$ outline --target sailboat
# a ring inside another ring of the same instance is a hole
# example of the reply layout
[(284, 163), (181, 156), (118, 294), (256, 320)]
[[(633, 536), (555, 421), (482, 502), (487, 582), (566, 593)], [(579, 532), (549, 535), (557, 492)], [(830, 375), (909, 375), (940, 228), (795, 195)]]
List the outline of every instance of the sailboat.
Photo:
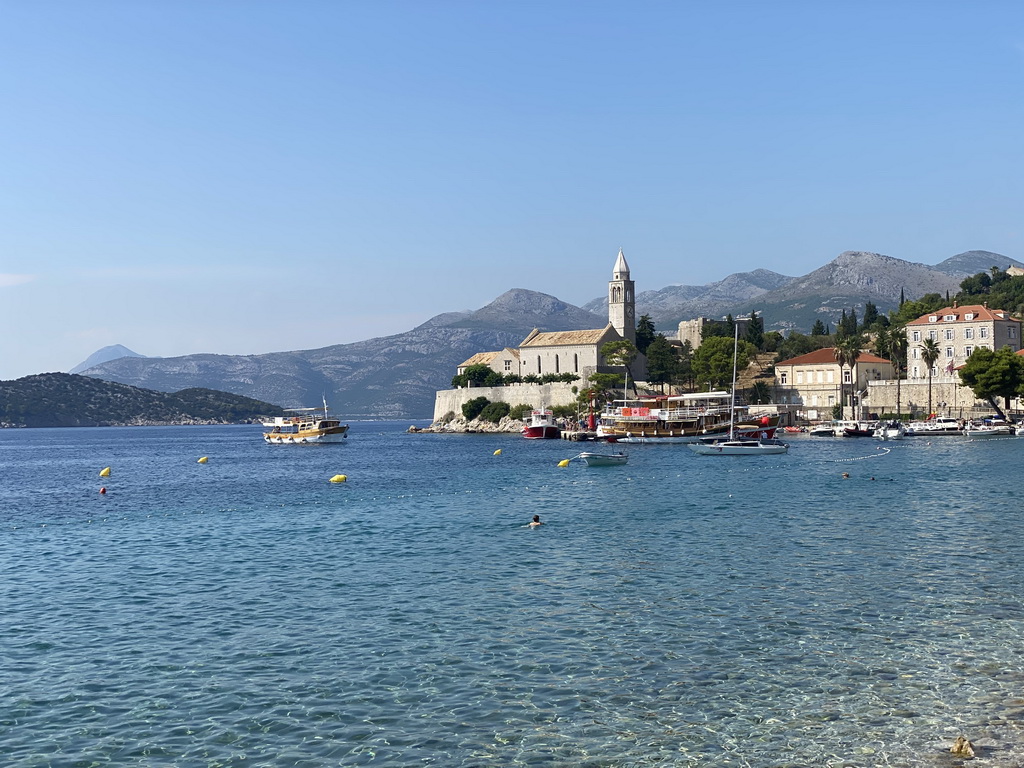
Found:
[(758, 455), (779, 454), (788, 452), (788, 444), (776, 439), (737, 438), (735, 434), (735, 406), (737, 371), (738, 345), (738, 324), (734, 331), (734, 356), (731, 403), (728, 439), (710, 438), (686, 444), (690, 450), (699, 455)]

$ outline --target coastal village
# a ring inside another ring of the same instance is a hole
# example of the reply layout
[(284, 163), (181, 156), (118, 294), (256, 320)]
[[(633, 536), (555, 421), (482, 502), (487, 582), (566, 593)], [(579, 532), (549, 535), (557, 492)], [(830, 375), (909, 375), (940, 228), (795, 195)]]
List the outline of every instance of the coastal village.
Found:
[[(904, 323), (890, 348), (906, 355), (901, 371), (891, 360), (876, 353), (877, 333), (856, 334), (860, 345), (855, 352), (832, 345), (775, 362), (772, 355), (757, 355), (737, 376), (737, 394), (756, 388), (761, 395), (757, 413), (771, 415), (772, 423), (795, 430), (840, 419), (856, 422), (876, 422), (886, 414), (907, 420), (952, 419), (962, 425), (992, 415), (994, 405), (963, 384), (959, 372), (975, 351), (1007, 349), (1021, 356), (1021, 320), (1006, 310), (981, 304), (959, 305), (956, 300)], [(458, 366), (457, 376), (482, 365), (504, 378), (514, 374), (515, 383), (486, 387), (471, 382), (436, 393), (431, 431), (520, 431), (523, 420), (507, 417), (495, 422), (467, 419), (462, 414), (465, 403), (483, 398), (489, 403), (504, 403), (511, 407), (527, 404), (533, 409), (577, 408), (577, 419), (563, 419), (563, 425), (577, 431), (587, 428), (580, 396), (596, 373), (624, 377), (624, 365), (604, 354), (614, 342), (637, 343), (636, 289), (622, 249), (615, 258), (607, 293), (608, 323), (600, 329), (556, 331), (533, 330), (517, 348), (478, 352)], [(627, 371), (619, 397), (650, 405), (686, 395), (679, 385), (659, 386), (646, 380), (647, 360), (638, 350)], [(665, 338), (674, 348), (699, 349), (715, 320), (699, 318), (683, 321)], [(754, 317), (734, 318), (737, 337), (742, 338)], [(1024, 271), (1012, 266), (1006, 274), (1019, 277)], [(551, 381), (552, 375), (570, 374), (565, 381)], [(1020, 402), (1013, 400), (1010, 411), (1019, 411)]]

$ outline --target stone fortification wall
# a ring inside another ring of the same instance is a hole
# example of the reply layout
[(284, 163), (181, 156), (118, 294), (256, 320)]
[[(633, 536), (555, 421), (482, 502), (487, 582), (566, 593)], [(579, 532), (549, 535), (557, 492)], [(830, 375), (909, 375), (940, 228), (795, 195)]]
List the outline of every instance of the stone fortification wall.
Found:
[(464, 403), (481, 396), (492, 402), (504, 402), (510, 405), (529, 404), (533, 407), (567, 405), (575, 403), (577, 394), (572, 391), (574, 386), (579, 388), (579, 383), (573, 384), (559, 382), (546, 384), (517, 384), (501, 387), (471, 387), (437, 391), (435, 397), (433, 421), (438, 423), (449, 411), (461, 416), (461, 408)]
[[(937, 377), (932, 381), (931, 394), (932, 410), (942, 415), (967, 418), (977, 414), (991, 412), (992, 408), (987, 400), (977, 400), (972, 390), (950, 377)], [(928, 403), (928, 386), (927, 379), (913, 379), (900, 381), (900, 407), (902, 412), (927, 415)], [(876, 413), (895, 412), (897, 387), (895, 381), (870, 381), (868, 385), (868, 393), (864, 403), (865, 410)]]

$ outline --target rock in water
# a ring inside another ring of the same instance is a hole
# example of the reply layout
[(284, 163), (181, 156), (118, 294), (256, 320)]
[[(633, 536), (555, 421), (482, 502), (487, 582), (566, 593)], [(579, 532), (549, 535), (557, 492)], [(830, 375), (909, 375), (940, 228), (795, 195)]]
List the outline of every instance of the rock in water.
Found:
[(960, 757), (972, 758), (976, 756), (976, 751), (972, 743), (961, 734), (956, 740), (950, 750), (950, 752)]

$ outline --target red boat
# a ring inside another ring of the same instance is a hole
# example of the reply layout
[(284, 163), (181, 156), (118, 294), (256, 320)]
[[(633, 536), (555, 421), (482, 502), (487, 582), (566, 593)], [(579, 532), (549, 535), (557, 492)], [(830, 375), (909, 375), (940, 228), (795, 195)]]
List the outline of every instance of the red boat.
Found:
[(547, 409), (536, 409), (530, 412), (529, 419), (525, 421), (522, 431), (523, 436), (528, 439), (558, 439), (561, 435), (561, 431), (555, 420), (552, 411)]

